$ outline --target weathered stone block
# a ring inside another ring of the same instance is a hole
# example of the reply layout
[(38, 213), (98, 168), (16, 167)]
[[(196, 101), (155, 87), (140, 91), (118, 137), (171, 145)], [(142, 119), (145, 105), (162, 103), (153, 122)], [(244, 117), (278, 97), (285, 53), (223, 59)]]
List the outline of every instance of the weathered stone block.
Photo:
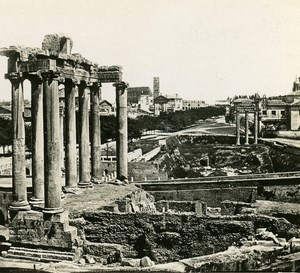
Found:
[(3, 226), (0, 225), (0, 241), (7, 241), (9, 238), (9, 229), (7, 227)]
[(156, 264), (147, 256), (145, 257), (143, 257), (140, 261), (140, 265), (143, 267), (150, 267)]
[(293, 238), (290, 243), (291, 247), (291, 251), (292, 253), (299, 252), (300, 252), (300, 238)]
[(60, 53), (71, 54), (71, 51), (73, 44), (72, 40), (70, 38), (63, 35), (55, 34), (49, 34), (44, 37), (44, 39), (42, 43), (42, 49), (44, 50), (48, 50), (49, 52), (58, 54)]

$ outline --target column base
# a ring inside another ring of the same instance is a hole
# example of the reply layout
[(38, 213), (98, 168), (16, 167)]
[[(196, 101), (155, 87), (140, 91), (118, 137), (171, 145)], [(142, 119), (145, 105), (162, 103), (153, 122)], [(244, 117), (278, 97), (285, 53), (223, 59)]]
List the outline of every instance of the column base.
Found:
[(29, 202), (30, 205), (35, 206), (39, 206), (44, 204), (44, 200), (39, 198), (32, 197)]
[(81, 188), (88, 188), (88, 187), (92, 188), (93, 187), (93, 183), (90, 182), (92, 181), (81, 181), (78, 183), (78, 187)]
[(65, 210), (61, 207), (57, 208), (45, 208), (41, 211), (45, 214), (58, 214), (63, 212)]
[(9, 207), (9, 210), (16, 211), (27, 211), (31, 210), (31, 208), (28, 202), (29, 201), (21, 201), (19, 202), (15, 201), (14, 203), (13, 201)]

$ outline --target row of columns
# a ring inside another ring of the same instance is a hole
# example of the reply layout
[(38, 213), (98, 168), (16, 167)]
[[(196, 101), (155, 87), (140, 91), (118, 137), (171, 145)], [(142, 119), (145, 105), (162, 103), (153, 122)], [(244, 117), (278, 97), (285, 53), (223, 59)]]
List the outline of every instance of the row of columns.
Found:
[[(61, 159), (62, 155), (60, 116), (58, 84), (58, 78), (50, 71), (27, 76), (31, 83), (32, 105), (32, 173), (33, 195), (30, 201), (33, 205), (44, 203), (43, 213), (53, 214), (62, 212), (61, 197)], [(72, 79), (66, 79), (64, 83), (65, 87), (65, 177), (66, 188), (89, 187), (91, 182), (98, 183), (102, 179), (101, 166), (101, 136), (99, 104), (100, 100), (101, 84), (96, 82), (89, 86), (83, 80), (78, 84), (79, 94), (79, 180), (77, 184), (76, 117), (75, 100), (76, 85)], [(27, 198), (25, 155), (25, 127), (23, 114), (24, 110), (23, 81), (24, 79), (20, 73), (11, 73), (6, 76), (12, 83), (12, 107), (13, 135), (13, 200), (10, 210), (29, 210), (30, 208)], [(117, 112), (117, 175), (119, 179), (127, 176), (127, 103), (126, 84), (122, 82), (114, 84), (116, 88)], [(89, 92), (91, 99), (92, 132), (91, 137), (91, 155), (90, 157), (89, 136)]]
[[(236, 145), (241, 145), (240, 138), (241, 134), (240, 133), (240, 121), (242, 116), (241, 113), (236, 112)], [(249, 112), (246, 111), (244, 114), (245, 116), (245, 145), (249, 145)], [(254, 113), (254, 144), (257, 144), (258, 142), (258, 114), (256, 110)]]

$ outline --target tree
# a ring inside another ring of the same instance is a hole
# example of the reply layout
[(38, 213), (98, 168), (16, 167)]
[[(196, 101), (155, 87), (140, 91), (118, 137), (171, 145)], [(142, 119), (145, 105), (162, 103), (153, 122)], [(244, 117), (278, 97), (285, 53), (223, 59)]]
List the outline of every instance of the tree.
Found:
[(4, 154), (5, 152), (5, 147), (11, 145), (12, 145), (13, 135), (13, 126), (12, 121), (8, 119), (0, 118), (0, 146), (2, 146)]
[(131, 142), (133, 139), (137, 139), (141, 138), (143, 129), (142, 124), (137, 120), (128, 118), (128, 138)]

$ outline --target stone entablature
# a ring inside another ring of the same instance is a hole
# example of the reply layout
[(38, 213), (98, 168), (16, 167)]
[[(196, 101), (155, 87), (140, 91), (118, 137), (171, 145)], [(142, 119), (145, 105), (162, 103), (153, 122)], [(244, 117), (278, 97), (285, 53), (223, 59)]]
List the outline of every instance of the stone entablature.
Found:
[(15, 64), (8, 66), (8, 75), (11, 73), (19, 73), (20, 76), (25, 76), (29, 74), (35, 74), (39, 75), (44, 72), (48, 71), (52, 71), (53, 75), (58, 76), (60, 81), (64, 81), (66, 79), (70, 79), (77, 83), (81, 81), (91, 84), (95, 82), (99, 82), (103, 83), (110, 82), (118, 82), (122, 81), (122, 68), (119, 66), (100, 66), (86, 59), (81, 55), (77, 53), (75, 54), (55, 53), (52, 51), (36, 48), (20, 47), (11, 46), (8, 48), (0, 48), (0, 55), (8, 57), (15, 60)]

